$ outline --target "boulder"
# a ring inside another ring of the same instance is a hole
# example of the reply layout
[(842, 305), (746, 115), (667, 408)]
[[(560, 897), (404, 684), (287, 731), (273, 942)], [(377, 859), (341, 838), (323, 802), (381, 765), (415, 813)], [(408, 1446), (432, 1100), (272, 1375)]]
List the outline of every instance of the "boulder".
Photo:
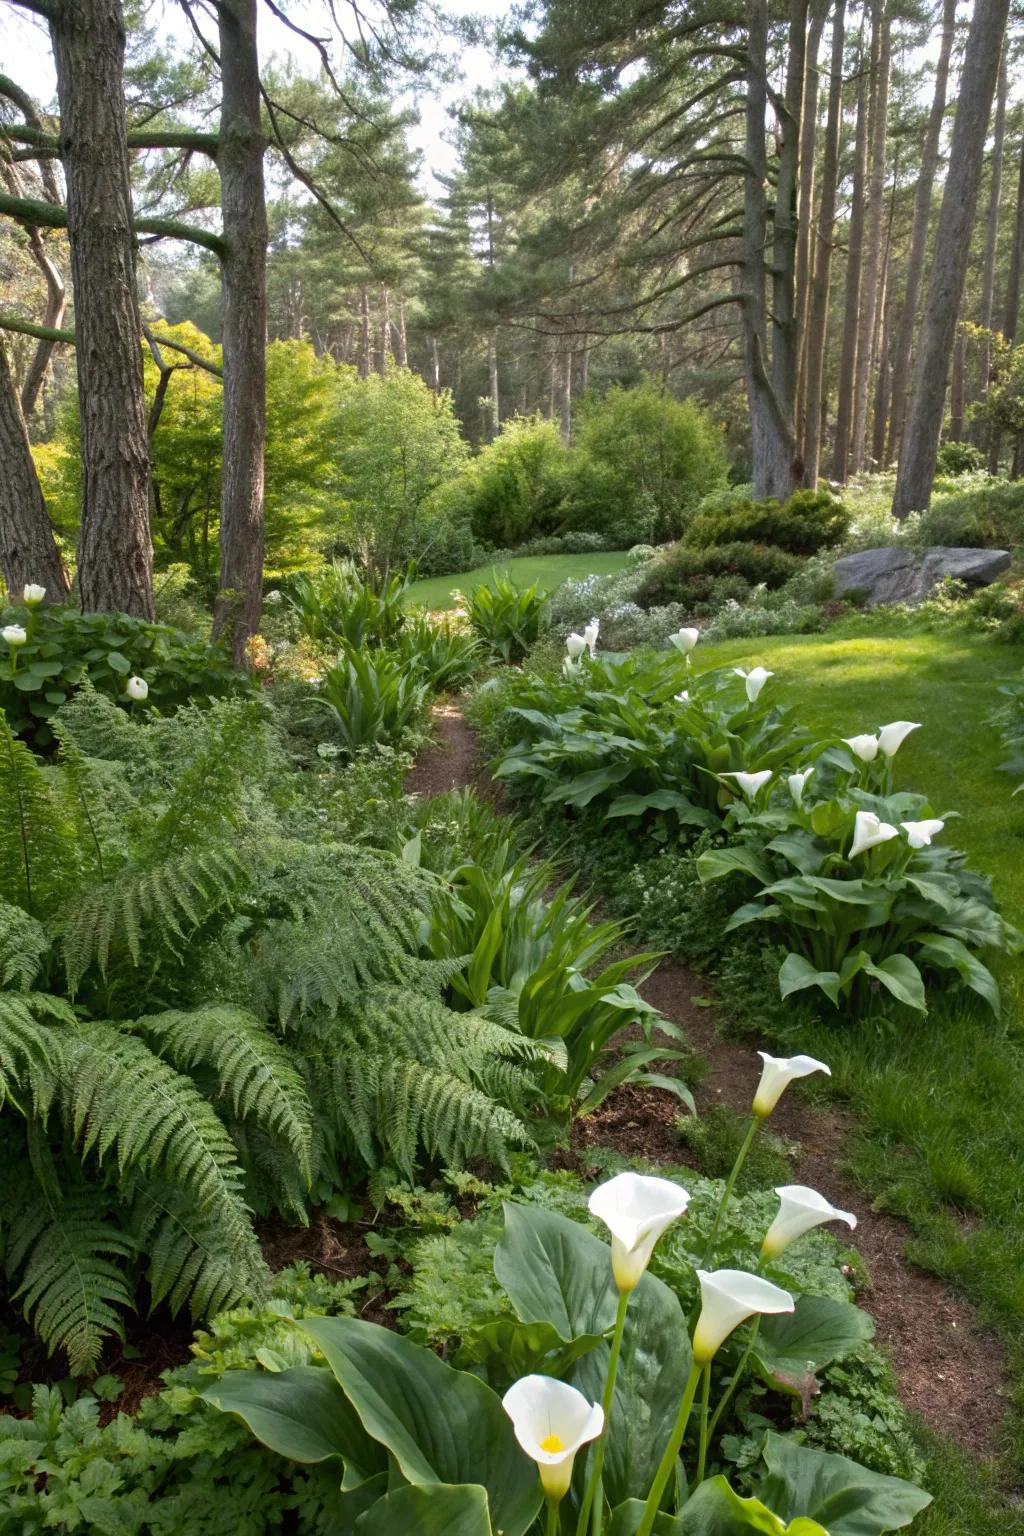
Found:
[(976, 588), (990, 584), (1010, 568), (1012, 555), (1004, 549), (936, 547), (891, 547), (870, 549), (840, 558), (832, 568), (838, 597), (854, 589), (867, 593), (867, 606), (896, 603), (916, 603), (925, 600), (941, 580), (950, 577)]

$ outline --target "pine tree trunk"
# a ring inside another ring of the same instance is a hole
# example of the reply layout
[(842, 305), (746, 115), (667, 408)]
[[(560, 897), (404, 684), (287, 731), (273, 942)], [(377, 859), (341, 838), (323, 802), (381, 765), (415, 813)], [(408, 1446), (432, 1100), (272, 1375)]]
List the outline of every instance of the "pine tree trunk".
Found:
[[(989, 192), (982, 270), (982, 284), (980, 325), (988, 331), (992, 326), (994, 314), (995, 269), (998, 240), (1008, 83), (1006, 46), (1004, 41), (997, 86)], [(978, 398), (983, 400), (988, 391), (992, 352), (991, 342), (988, 337), (981, 337), (978, 370)], [(980, 429), (980, 438), (987, 441), (988, 433), (983, 423)]]
[(390, 350), (390, 294), (387, 286), (382, 286), (381, 293), (381, 311), (380, 322), (377, 330), (376, 363), (376, 370), (379, 375), (386, 375)]
[(258, 630), (261, 612), (264, 547), (264, 485), (267, 226), (263, 170), (264, 146), (257, 46), (257, 0), (218, 0), (218, 15), (222, 87), (219, 164), (225, 253), (222, 263), (224, 402), (219, 588), (215, 631), (229, 641), (236, 665), (244, 665), (247, 640)]
[(838, 383), (833, 468), (833, 478), (844, 483), (848, 477), (854, 408), (864, 235), (865, 195), (868, 142), (868, 72), (865, 66), (862, 23), (858, 81), (852, 203), (849, 225), (843, 330)]
[(942, 126), (945, 112), (950, 62), (955, 33), (957, 0), (943, 0), (940, 45), (937, 61), (933, 96), (928, 118), (916, 191), (910, 250), (907, 268), (906, 285), (893, 352), (891, 384), (892, 405), (886, 449), (886, 461), (891, 463), (899, 452), (906, 413), (911, 360), (918, 304), (923, 279), (934, 184), (939, 162)]
[(123, 82), (125, 29), (120, 0), (59, 0), (50, 21), (61, 117), (60, 150), (67, 190), (67, 214), (77, 342), (75, 351), (81, 431), (82, 503), (77, 563), (79, 597), (83, 611), (122, 611), (144, 618), (153, 617), (152, 554), (148, 521), (149, 461), (141, 350), (141, 324), (135, 284), (134, 239)]
[(431, 386), (435, 395), (439, 395), (441, 391), (441, 378), (439, 349), (436, 337), (432, 337), (430, 341), (431, 365)]
[[(783, 109), (779, 116), (779, 158), (772, 227), (772, 382), (777, 401), (790, 422), (794, 420), (799, 364), (799, 341), (796, 302), (796, 280), (798, 237), (797, 209), (803, 97), (807, 36), (807, 0), (791, 0), (785, 97)], [(789, 454), (791, 461), (798, 453), (794, 443)]]
[(560, 391), (560, 429), (563, 442), (568, 444), (571, 436), (572, 418), (572, 389), (573, 355), (568, 345), (562, 354), (561, 384)]
[[(490, 408), (490, 431), (492, 437), (497, 437), (500, 427), (500, 404), (497, 353), (497, 332), (491, 332), (488, 338), (487, 350)], [(552, 398), (554, 387), (554, 355), (552, 361)], [(548, 414), (554, 415), (553, 400)]]
[(855, 474), (864, 468), (866, 438), (871, 388), (871, 367), (877, 320), (885, 204), (885, 170), (891, 40), (890, 18), (886, 10), (886, 0), (875, 0), (872, 21), (872, 83), (869, 119), (870, 163), (864, 261), (859, 316), (852, 444), (852, 461)]
[(813, 277), (807, 327), (808, 340), (803, 439), (804, 447), (804, 484), (816, 488), (819, 474), (823, 408), (824, 368), (827, 335), (842, 106), (843, 66), (845, 31), (845, 0), (835, 0), (832, 28), (829, 91), (821, 180), (821, 197), (818, 215)]
[(814, 253), (812, 235), (815, 177), (815, 155), (818, 119), (820, 83), (819, 54), (828, 5), (827, 0), (815, 0), (808, 29), (803, 91), (799, 175), (797, 252), (795, 290), (797, 309), (797, 331), (800, 356), (794, 417), (799, 432), (804, 416), (807, 363), (807, 322), (810, 303), (811, 278)]
[(1013, 235), (1009, 256), (1002, 333), (1006, 341), (1013, 343), (1016, 339), (1020, 306), (1022, 263), (1024, 259), (1024, 135), (1022, 135), (1019, 153), (1019, 162)]
[(401, 294), (398, 300), (398, 319), (394, 327), (396, 361), (401, 368), (407, 368), (408, 364), (405, 299)]
[(969, 256), (970, 234), (975, 215), (986, 136), (1007, 19), (1009, 0), (976, 0), (966, 50), (947, 173), (935, 241), (935, 253), (923, 317), (914, 375), (914, 386), (897, 477), (892, 513), (899, 518), (926, 508), (930, 500), (942, 422), (946, 381)]
[(360, 378), (368, 378), (371, 371), (371, 340), (370, 311), (368, 290), (364, 284), (360, 291), (360, 337), (358, 363), (358, 374)]
[(957, 442), (963, 441), (965, 436), (966, 396), (966, 335), (961, 325), (956, 331), (953, 351), (950, 393), (950, 440)]
[(53, 533), (36, 472), (16, 386), (4, 346), (0, 344), (0, 481), (0, 568), (9, 593), (17, 597), (28, 582), (46, 586), (46, 602), (59, 602), (68, 598), (69, 586)]

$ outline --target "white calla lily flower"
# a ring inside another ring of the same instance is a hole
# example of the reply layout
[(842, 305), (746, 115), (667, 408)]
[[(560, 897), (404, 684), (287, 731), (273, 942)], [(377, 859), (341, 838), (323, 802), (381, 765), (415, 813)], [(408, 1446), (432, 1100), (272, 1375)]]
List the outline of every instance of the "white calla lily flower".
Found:
[(755, 703), (766, 682), (775, 674), (762, 666), (758, 666), (748, 671), (738, 667), (734, 669), (735, 674), (744, 679), (747, 698), (751, 704)]
[(775, 1191), (780, 1201), (779, 1210), (762, 1242), (761, 1253), (766, 1260), (777, 1257), (794, 1241), (817, 1226), (833, 1221), (844, 1221), (852, 1231), (857, 1225), (856, 1215), (835, 1207), (814, 1189), (806, 1186), (793, 1185), (778, 1187)]
[(46, 591), (45, 586), (29, 583), (24, 586), (23, 593), (23, 602), (28, 606), (33, 607), (39, 605), (45, 597)]
[(798, 808), (802, 806), (805, 786), (814, 773), (813, 765), (808, 769), (790, 774), (787, 780), (788, 786), (794, 803)]
[(904, 721), (896, 721), (880, 728), (878, 735), (879, 748), (888, 757), (892, 757), (898, 750), (910, 733), (920, 728), (920, 723)]
[(880, 742), (878, 737), (864, 732), (851, 738), (843, 738), (845, 744), (849, 746), (854, 755), (867, 764), (874, 761), (878, 754)]
[(571, 679), (578, 678), (582, 673), (582, 664), (580, 660), (574, 660), (570, 656), (566, 656), (563, 660), (563, 672), (567, 679)]
[(666, 1179), (623, 1172), (600, 1185), (593, 1191), (588, 1202), (588, 1210), (608, 1228), (612, 1236), (612, 1265), (614, 1281), (621, 1292), (631, 1291), (639, 1282), (647, 1268), (656, 1242), (669, 1225), (685, 1213), (690, 1199), (689, 1193), (680, 1186)]
[(688, 690), (683, 690), (674, 696), (675, 701), (685, 705), (690, 702), (690, 694)]
[(566, 650), (569, 657), (573, 660), (577, 660), (587, 648), (587, 641), (584, 635), (573, 632), (566, 637)]
[(17, 625), (10, 625), (3, 628), (1, 634), (4, 641), (12, 648), (18, 648), (27, 643), (27, 633), (24, 627)]
[(599, 623), (597, 617), (591, 619), (588, 625), (584, 627), (583, 637), (592, 659), (595, 655), (599, 631)]
[(888, 823), (882, 822), (874, 812), (860, 811), (855, 815), (854, 838), (847, 856), (852, 859), (874, 847), (898, 837), (898, 828)]
[(669, 636), (669, 641), (683, 656), (688, 656), (696, 646), (700, 638), (700, 630), (694, 627), (684, 627)]
[(720, 777), (731, 777), (735, 779), (739, 788), (749, 798), (754, 798), (760, 789), (770, 781), (773, 776), (771, 769), (755, 772), (729, 771), (721, 773)]
[(909, 821), (900, 823), (901, 828), (906, 832), (909, 845), (914, 849), (920, 849), (930, 845), (933, 837), (942, 831), (944, 827), (944, 821), (937, 818), (930, 818), (919, 821)]
[(789, 1293), (765, 1279), (742, 1270), (722, 1269), (712, 1272), (697, 1270), (701, 1293), (701, 1310), (693, 1336), (693, 1354), (695, 1365), (705, 1365), (714, 1355), (725, 1340), (742, 1321), (755, 1314), (777, 1314), (794, 1312), (795, 1300)]
[(524, 1452), (537, 1464), (542, 1485), (547, 1499), (557, 1502), (565, 1496), (571, 1484), (575, 1455), (583, 1445), (597, 1438), (604, 1429), (604, 1413), (600, 1405), (590, 1403), (578, 1390), (566, 1383), (541, 1375), (530, 1375), (515, 1382), (504, 1395), (501, 1403), (512, 1422), (516, 1440)]
[(760, 1118), (770, 1115), (785, 1089), (793, 1081), (821, 1071), (831, 1077), (831, 1069), (827, 1064), (803, 1054), (788, 1058), (775, 1057), (761, 1050), (759, 1054), (764, 1064), (760, 1081), (752, 1105), (753, 1113)]
[(125, 691), (128, 697), (137, 702), (142, 702), (147, 699), (149, 691), (148, 683), (140, 677), (132, 676), (127, 680)]

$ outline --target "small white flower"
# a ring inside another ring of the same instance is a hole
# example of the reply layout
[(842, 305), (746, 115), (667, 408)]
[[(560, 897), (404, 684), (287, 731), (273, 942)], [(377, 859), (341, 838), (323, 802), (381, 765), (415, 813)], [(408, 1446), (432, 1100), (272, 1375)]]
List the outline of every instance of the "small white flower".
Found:
[(688, 656), (694, 649), (700, 638), (700, 630), (694, 627), (683, 627), (668, 637), (671, 644), (684, 656)]
[(685, 1213), (690, 1197), (686, 1190), (666, 1179), (623, 1172), (597, 1187), (587, 1201), (590, 1212), (607, 1226), (612, 1235), (612, 1266), (614, 1279), (620, 1291), (631, 1291), (639, 1282), (647, 1268), (656, 1242), (669, 1225)]
[(265, 594), (264, 601), (265, 604), (277, 604), (283, 601), (283, 593), (277, 589), (272, 589)]
[(9, 625), (2, 629), (2, 639), (12, 648), (22, 647), (27, 641), (27, 631), (20, 625)]
[(755, 772), (731, 771), (721, 773), (720, 777), (731, 777), (735, 779), (739, 788), (749, 798), (753, 799), (759, 791), (763, 787), (770, 781), (773, 776), (771, 769)]
[(909, 734), (920, 727), (919, 723), (903, 721), (895, 721), (881, 728), (878, 735), (878, 741), (881, 751), (888, 757), (892, 757), (897, 751)]
[(504, 1395), (501, 1403), (512, 1422), (518, 1445), (537, 1465), (545, 1496), (554, 1502), (561, 1500), (571, 1485), (574, 1459), (581, 1446), (597, 1438), (604, 1429), (604, 1414), (600, 1405), (590, 1403), (578, 1390), (566, 1383), (541, 1375), (530, 1375), (515, 1382)]
[(735, 674), (744, 679), (747, 698), (751, 704), (755, 703), (766, 682), (774, 673), (761, 666), (757, 666), (748, 672), (738, 667), (734, 669)]
[(599, 623), (597, 618), (592, 618), (587, 626), (585, 626), (583, 633), (583, 637), (592, 659), (595, 654), (599, 631)]
[(818, 1226), (831, 1221), (844, 1221), (852, 1231), (858, 1223), (855, 1215), (832, 1206), (830, 1202), (809, 1186), (779, 1186), (775, 1191), (780, 1200), (780, 1208), (762, 1242), (761, 1253), (767, 1259), (777, 1257), (796, 1239)]
[(690, 695), (688, 690), (683, 690), (674, 696), (675, 701), (685, 705), (690, 702)]
[(864, 733), (851, 738), (843, 738), (844, 742), (859, 759), (866, 763), (874, 761), (878, 754), (880, 742), (878, 737)]
[(900, 824), (906, 833), (910, 847), (914, 849), (920, 849), (930, 845), (933, 837), (943, 830), (945, 821), (935, 818), (930, 818), (919, 821), (907, 821)]
[(127, 681), (125, 691), (128, 697), (137, 702), (142, 702), (147, 699), (149, 691), (148, 683), (140, 677), (132, 676)]
[(748, 1317), (754, 1314), (774, 1314), (794, 1312), (795, 1301), (788, 1292), (760, 1277), (741, 1270), (723, 1269), (712, 1272), (697, 1270), (701, 1293), (701, 1310), (693, 1336), (693, 1355), (695, 1364), (706, 1364), (733, 1330)]
[(587, 642), (584, 636), (572, 631), (566, 638), (566, 648), (569, 658), (574, 661), (578, 659), (587, 648)]
[(23, 602), (28, 606), (32, 607), (36, 606), (42, 602), (45, 596), (46, 588), (41, 585), (31, 583), (24, 585), (23, 594)]
[(854, 838), (847, 856), (852, 859), (874, 847), (898, 837), (898, 829), (890, 824), (882, 822), (874, 812), (858, 811), (855, 818)]
[(763, 1051), (758, 1051), (763, 1063), (762, 1075), (752, 1105), (753, 1113), (760, 1118), (770, 1115), (789, 1082), (814, 1074), (819, 1071), (831, 1076), (831, 1067), (816, 1059), (803, 1054), (788, 1058), (775, 1057)]
[(787, 783), (794, 803), (798, 808), (802, 806), (804, 789), (814, 770), (813, 766), (801, 772), (795, 772), (788, 776)]

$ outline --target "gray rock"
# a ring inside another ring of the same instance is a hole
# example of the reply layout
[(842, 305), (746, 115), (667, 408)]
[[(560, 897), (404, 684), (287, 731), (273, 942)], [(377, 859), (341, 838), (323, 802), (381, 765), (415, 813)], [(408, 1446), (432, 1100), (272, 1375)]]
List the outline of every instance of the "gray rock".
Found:
[(837, 596), (855, 588), (867, 593), (867, 606), (897, 603), (916, 603), (925, 600), (941, 580), (949, 576), (974, 588), (990, 584), (1010, 568), (1011, 556), (1009, 551), (977, 548), (951, 548), (938, 546), (925, 548), (895, 547), (869, 549), (838, 559), (833, 568)]

